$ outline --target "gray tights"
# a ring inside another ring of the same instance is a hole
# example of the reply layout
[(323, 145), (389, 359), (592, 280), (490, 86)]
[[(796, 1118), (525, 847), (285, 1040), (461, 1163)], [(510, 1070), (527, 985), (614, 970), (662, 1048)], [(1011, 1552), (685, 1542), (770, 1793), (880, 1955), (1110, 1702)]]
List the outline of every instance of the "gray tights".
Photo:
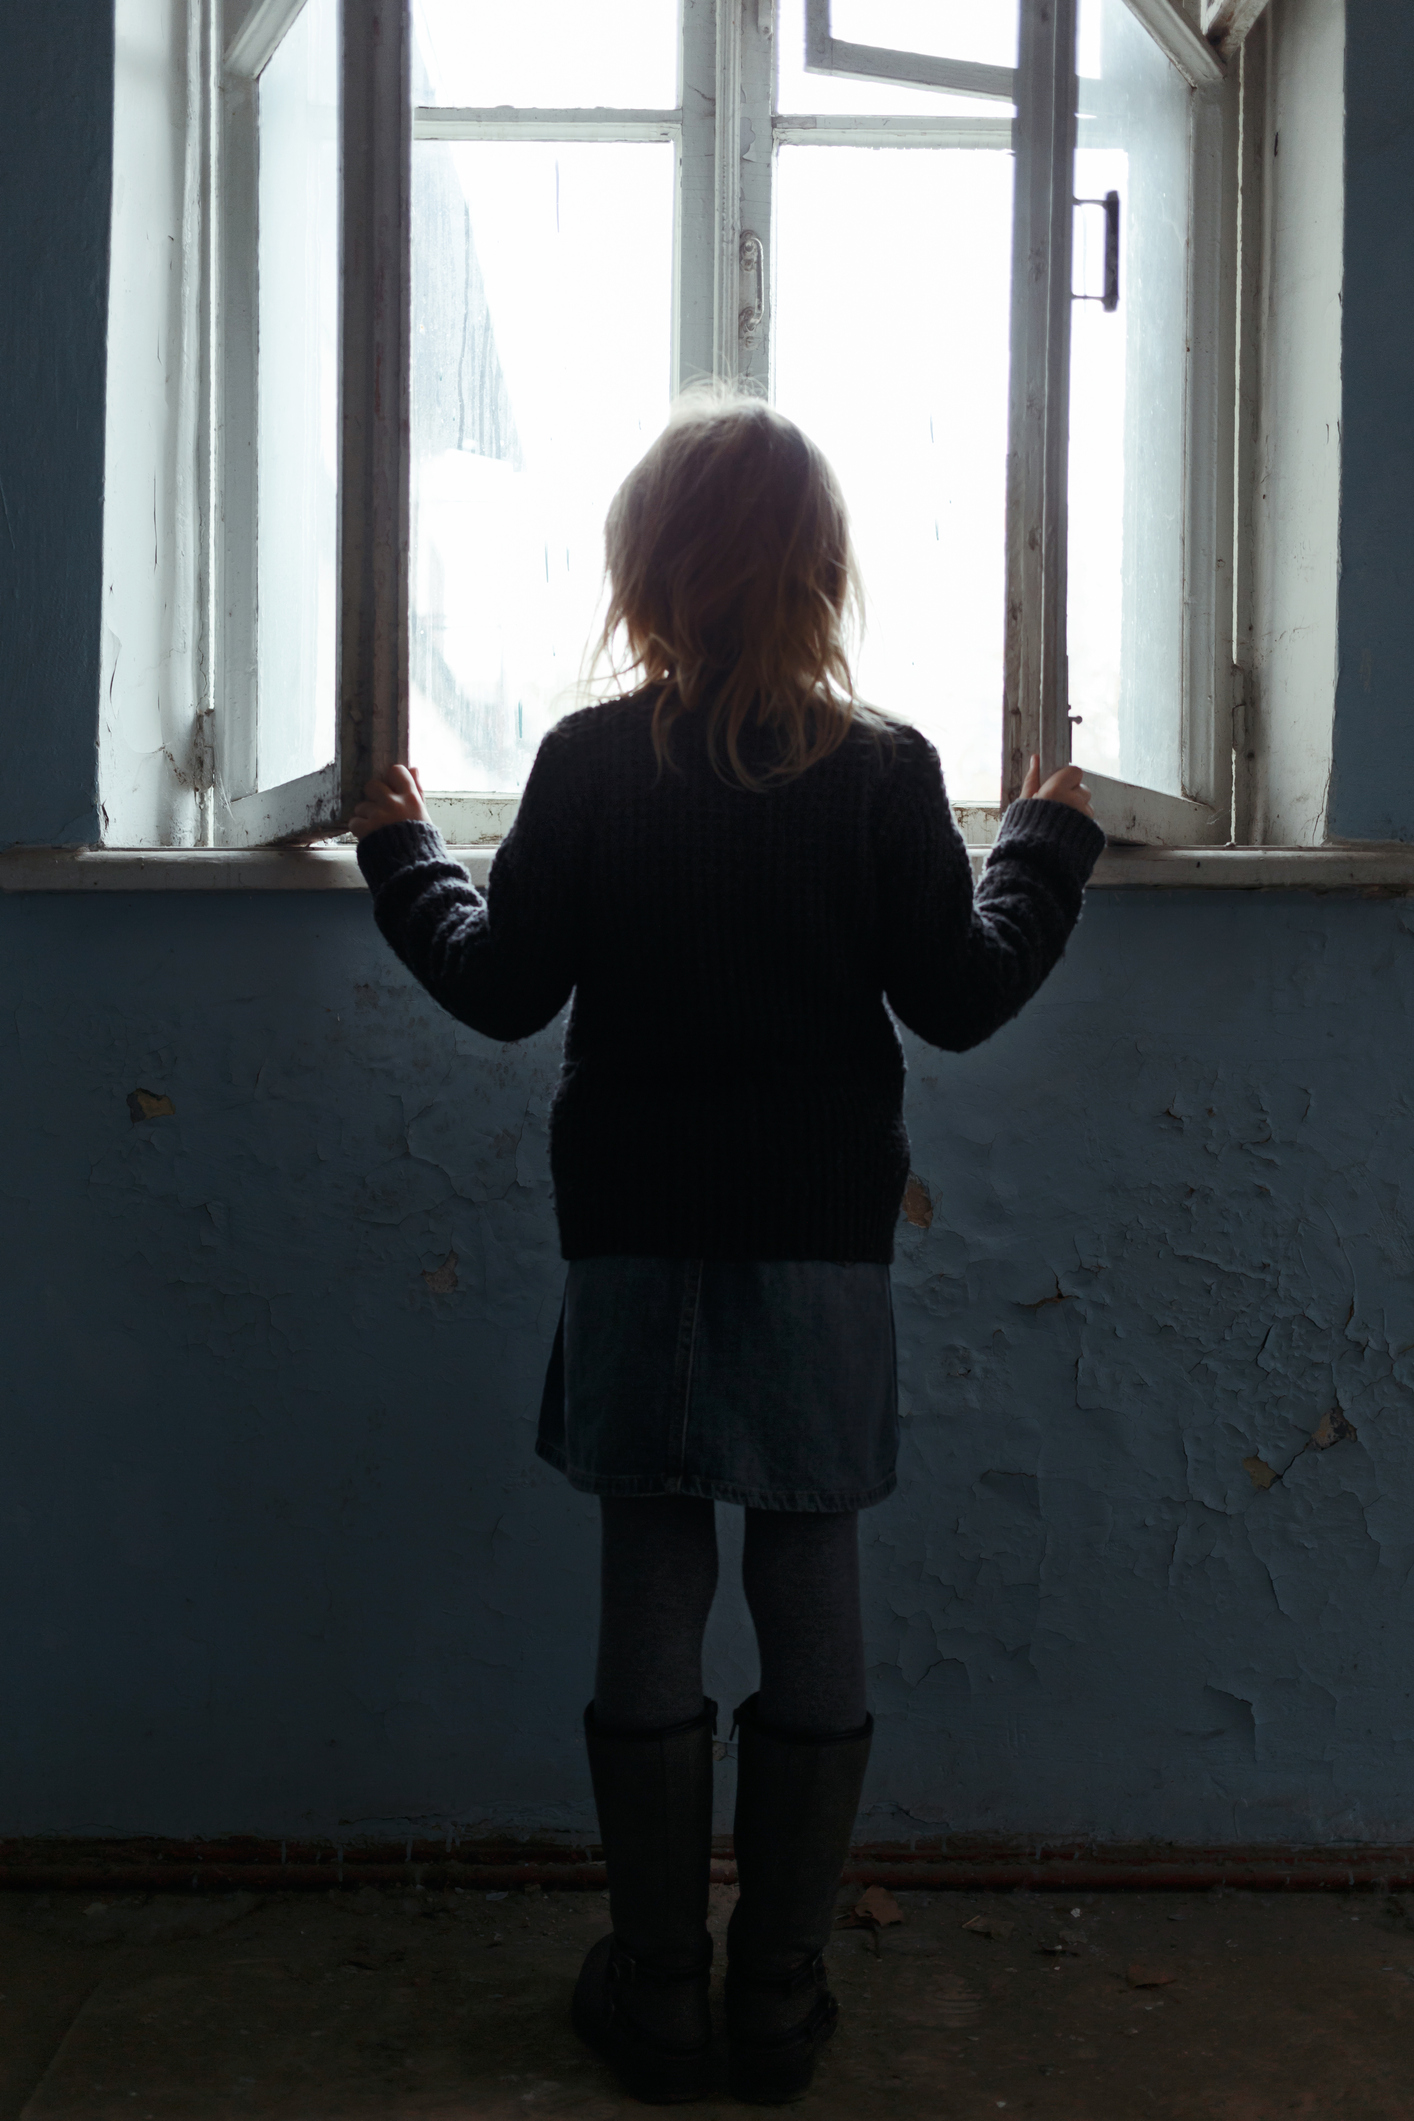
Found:
[[(702, 1710), (702, 1641), (719, 1574), (713, 1501), (674, 1496), (645, 1498), (602, 1498), (602, 1603), (595, 1699), (596, 1717), (605, 1729), (658, 1730), (691, 1720)], [(759, 1643), (761, 1722), (782, 1732), (835, 1733), (858, 1730), (866, 1714), (856, 1515), (746, 1509), (742, 1581)]]

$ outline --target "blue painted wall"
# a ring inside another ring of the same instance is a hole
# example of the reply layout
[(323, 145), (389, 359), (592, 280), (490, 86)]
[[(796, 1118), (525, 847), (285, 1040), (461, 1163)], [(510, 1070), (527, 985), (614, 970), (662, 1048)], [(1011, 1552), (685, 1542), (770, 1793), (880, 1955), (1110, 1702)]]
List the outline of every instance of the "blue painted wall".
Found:
[[(590, 1687), (594, 1509), (531, 1455), (539, 1379), (560, 1295), (544, 1131), (558, 1035), (501, 1050), (439, 1015), (381, 946), (362, 897), (131, 896), (0, 901), (0, 1094), (13, 1126), (5, 1173), (7, 1410), (0, 1560), (7, 1712), (0, 1819), (8, 1830), (369, 1830), (407, 1819), (547, 1827), (588, 1821), (575, 1720)], [(906, 1414), (902, 1490), (865, 1519), (870, 1657), (879, 1727), (871, 1828), (1081, 1831), (1238, 1839), (1407, 1836), (1414, 1741), (1414, 1289), (1407, 1224), (1414, 1114), (1405, 1065), (1414, 999), (1414, 915), (1399, 901), (1096, 894), (1064, 966), (1022, 1021), (962, 1060), (911, 1048), (910, 1123), (934, 1223), (902, 1231), (897, 1294)], [(749, 1644), (732, 1599), (714, 1638), (714, 1685), (731, 1702), (750, 1686)], [(175, 1114), (134, 1122), (126, 1100), (137, 1087), (171, 1099)], [(1323, 1450), (1309, 1440), (1337, 1407), (1354, 1432)], [(1252, 1456), (1280, 1476), (1262, 1491), (1242, 1466)], [(455, 1290), (425, 1284), (455, 1252)]]
[(100, 656), (107, 310), (112, 148), (113, 0), (65, 0), (65, 7), (7, 9), (0, 81), (0, 716), (6, 766), (0, 777), (0, 845), (97, 840), (97, 708)]
[(1337, 711), (1329, 817), (1331, 834), (1341, 838), (1414, 839), (1414, 744), (1410, 740), (1410, 701), (1414, 659), (1414, 544), (1410, 514), (1414, 477), (1414, 389), (1409, 352), (1414, 339), (1414, 14), (1402, 0), (1358, 0), (1346, 9), (1346, 232), (1344, 277), (1341, 562)]
[[(530, 1454), (539, 1377), (560, 1291), (544, 1144), (557, 1034), (501, 1051), (439, 1016), (380, 946), (361, 896), (144, 895), (0, 897), (0, 1104), (7, 1116), (0, 1443), (0, 1832), (352, 1832), (420, 1826), (578, 1828), (590, 1816), (575, 1724), (590, 1683), (594, 1511)], [(869, 1643), (880, 1734), (864, 1830), (1080, 1833), (1245, 1840), (1410, 1839), (1414, 1688), (1409, 1582), (1414, 1566), (1414, 1280), (1408, 1238), (1414, 913), (1400, 900), (1101, 893), (1038, 1004), (989, 1046), (958, 1061), (910, 1049), (915, 1164), (936, 1204), (930, 1229), (903, 1227), (896, 1286), (906, 1412), (901, 1492), (865, 1520)], [(16, 32), (1, 85), (6, 209), (0, 241), (0, 470), (12, 523), (0, 695), (6, 738), (2, 838), (86, 834), (96, 709), (102, 400), (103, 44), (71, 32)], [(1392, 714), (1414, 532), (1391, 500), (1376, 433), (1408, 439), (1407, 384), (1379, 333), (1352, 349), (1346, 492), (1345, 664), (1366, 568), (1370, 693), (1342, 678), (1338, 830), (1375, 815), (1377, 781), (1401, 830), (1414, 821), (1411, 746)], [(1351, 140), (1351, 215), (1372, 258), (1407, 241), (1409, 182), (1360, 191), (1361, 156), (1404, 152), (1399, 112)], [(733, 1702), (753, 1678), (739, 1596), (713, 1621), (712, 1686)], [(1397, 10), (1351, 10), (1355, 108), (1375, 108), (1361, 21), (1405, 35)], [(134, 1120), (127, 1100), (139, 1088), (175, 1109)]]

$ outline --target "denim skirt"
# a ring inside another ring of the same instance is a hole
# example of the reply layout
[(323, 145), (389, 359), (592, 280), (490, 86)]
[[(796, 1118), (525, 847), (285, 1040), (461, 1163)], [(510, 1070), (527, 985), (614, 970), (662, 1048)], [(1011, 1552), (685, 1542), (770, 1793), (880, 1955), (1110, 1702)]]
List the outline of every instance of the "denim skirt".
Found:
[(584, 1492), (623, 1497), (681, 1494), (777, 1510), (831, 1512), (859, 1509), (884, 1499), (895, 1486), (898, 1429), (895, 1346), (888, 1267), (876, 1263), (731, 1262), (614, 1256), (572, 1262), (542, 1401), (537, 1452)]

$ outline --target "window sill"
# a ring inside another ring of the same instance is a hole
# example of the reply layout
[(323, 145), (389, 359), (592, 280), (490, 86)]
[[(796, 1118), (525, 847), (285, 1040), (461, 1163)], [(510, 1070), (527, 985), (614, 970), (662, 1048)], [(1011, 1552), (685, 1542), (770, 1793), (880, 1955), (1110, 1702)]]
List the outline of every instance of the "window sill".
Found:
[[(255, 849), (14, 849), (0, 853), (0, 892), (171, 891), (363, 891), (365, 887), (352, 846)], [(1414, 843), (1341, 847), (1156, 849), (1151, 847), (1114, 847), (1101, 857), (1090, 883), (1096, 889), (1300, 890), (1390, 896), (1414, 895)], [(478, 885), (485, 882), (495, 850), (494, 844), (454, 849)], [(982, 872), (989, 849), (971, 848), (974, 872)]]

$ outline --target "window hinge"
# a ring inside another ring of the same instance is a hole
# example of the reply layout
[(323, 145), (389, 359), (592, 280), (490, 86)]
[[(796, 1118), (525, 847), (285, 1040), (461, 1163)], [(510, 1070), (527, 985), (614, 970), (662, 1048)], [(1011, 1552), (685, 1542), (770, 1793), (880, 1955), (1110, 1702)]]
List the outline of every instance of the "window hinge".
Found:
[[(741, 283), (739, 314), (739, 343), (744, 348), (751, 349), (757, 345), (764, 315), (764, 248), (761, 238), (751, 230), (744, 230), (740, 237), (739, 260)], [(749, 286), (754, 280), (754, 290)]]
[(1231, 674), (1231, 718), (1233, 750), (1239, 759), (1250, 759), (1253, 755), (1250, 728), (1250, 712), (1253, 700), (1249, 674), (1241, 664), (1233, 664)]

